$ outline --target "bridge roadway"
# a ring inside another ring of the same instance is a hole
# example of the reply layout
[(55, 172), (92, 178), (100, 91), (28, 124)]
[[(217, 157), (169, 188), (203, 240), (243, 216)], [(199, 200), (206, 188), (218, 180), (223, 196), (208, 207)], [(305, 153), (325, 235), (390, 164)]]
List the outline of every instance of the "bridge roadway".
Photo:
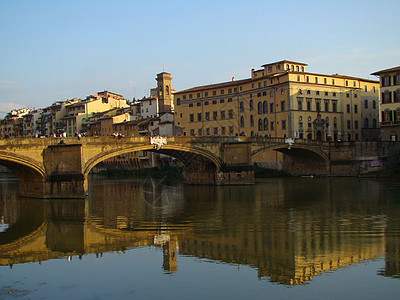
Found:
[(349, 176), (355, 176), (383, 166), (384, 161), (390, 148), (394, 146), (394, 142), (322, 142), (296, 139), (293, 144), (287, 140), (279, 138), (257, 137), (189, 137), (180, 136), (155, 138), (154, 137), (125, 137), (121, 139), (109, 137), (59, 138), (10, 139), (0, 140), (0, 164), (9, 168), (18, 175), (20, 195), (27, 197), (48, 198), (84, 198), (87, 192), (87, 178), (91, 169), (100, 162), (111, 157), (137, 151), (151, 151), (176, 157), (184, 164), (183, 174), (185, 182), (191, 184), (212, 184), (219, 185), (254, 184), (253, 163), (266, 163), (271, 152), (280, 153), (271, 163), (279, 163), (283, 169), (294, 175)]

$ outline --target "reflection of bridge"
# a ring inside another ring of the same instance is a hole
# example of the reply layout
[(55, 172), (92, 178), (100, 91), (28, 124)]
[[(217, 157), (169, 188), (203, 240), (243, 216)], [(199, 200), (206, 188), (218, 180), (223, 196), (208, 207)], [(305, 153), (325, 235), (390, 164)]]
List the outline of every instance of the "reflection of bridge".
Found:
[[(0, 234), (0, 265), (9, 265), (30, 262), (37, 262), (70, 256), (77, 257), (93, 253), (97, 254), (114, 251), (122, 252), (135, 247), (147, 246), (162, 247), (164, 271), (172, 272), (177, 270), (177, 252), (211, 261), (250, 265), (258, 269), (258, 277), (269, 277), (271, 281), (287, 284), (302, 284), (317, 275), (353, 264), (378, 258), (386, 254), (386, 277), (398, 273), (398, 234), (391, 235), (386, 232), (398, 232), (398, 209), (390, 208), (395, 221), (393, 225), (380, 201), (365, 200), (372, 190), (366, 190), (362, 195), (354, 195), (361, 202), (362, 214), (354, 213), (354, 202), (339, 198), (343, 190), (352, 187), (345, 184), (335, 189), (327, 183), (318, 185), (314, 179), (294, 189), (300, 193), (313, 189), (312, 200), (291, 209), (286, 208), (287, 186), (277, 185), (257, 185), (253, 187), (225, 187), (222, 194), (217, 194), (221, 189), (213, 187), (187, 186), (183, 189), (178, 188), (169, 207), (152, 206), (140, 196), (143, 188), (153, 188), (140, 184), (112, 184), (101, 190), (102, 183), (90, 187), (91, 192), (88, 200), (59, 200), (45, 201), (33, 199), (4, 200), (7, 207), (13, 206), (17, 209), (8, 217), (15, 220), (6, 231)], [(379, 212), (384, 215), (367, 220), (363, 217)], [(323, 209), (325, 200), (330, 203), (329, 209)], [(367, 228), (365, 233), (360, 232), (360, 228)], [(256, 208), (263, 207), (267, 208), (261, 211)], [(380, 226), (386, 222), (387, 228)], [(295, 184), (291, 180), (288, 185)]]
[(341, 143), (335, 142), (297, 141), (289, 147), (284, 139), (256, 137), (205, 137), (201, 138), (187, 137), (169, 137), (159, 143), (151, 141), (151, 137), (131, 137), (120, 139), (114, 139), (110, 137), (91, 137), (82, 139), (72, 138), (24, 139), (0, 140), (0, 164), (9, 167), (19, 176), (20, 190), (21, 195), (31, 197), (84, 197), (87, 187), (87, 177), (91, 169), (100, 162), (108, 158), (126, 153), (138, 151), (155, 151), (178, 158), (184, 165), (183, 173), (185, 182), (195, 184), (253, 184), (254, 176), (252, 162), (265, 161), (262, 154), (273, 151), (282, 153), (282, 167), (293, 174), (334, 175), (356, 175), (362, 169), (369, 168), (371, 160), (377, 166), (381, 166), (381, 159), (387, 156), (388, 150), (394, 143), (364, 142), (353, 142)]

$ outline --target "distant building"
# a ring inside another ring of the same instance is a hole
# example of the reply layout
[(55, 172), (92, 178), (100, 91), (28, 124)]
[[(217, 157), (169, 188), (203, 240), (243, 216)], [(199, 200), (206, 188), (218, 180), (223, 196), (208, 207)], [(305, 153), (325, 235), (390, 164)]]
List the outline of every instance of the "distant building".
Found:
[(400, 129), (400, 66), (375, 72), (371, 74), (380, 77), (380, 87), (381, 91), (380, 106), (380, 116), (381, 132), (382, 140), (387, 141), (399, 141)]
[[(257, 136), (286, 137), (321, 140), (349, 140), (378, 139), (378, 115), (374, 111), (378, 111), (379, 87), (379, 82), (365, 79), (335, 74), (327, 75), (306, 72), (306, 64), (284, 60), (264, 65), (258, 70), (251, 69), (251, 78), (240, 80), (234, 80), (221, 83), (190, 88), (174, 93), (175, 124), (184, 128), (184, 134), (191, 136), (210, 136), (214, 135), (229, 136), (238, 135)], [(364, 112), (366, 101), (368, 109)], [(369, 132), (370, 127), (375, 130)]]

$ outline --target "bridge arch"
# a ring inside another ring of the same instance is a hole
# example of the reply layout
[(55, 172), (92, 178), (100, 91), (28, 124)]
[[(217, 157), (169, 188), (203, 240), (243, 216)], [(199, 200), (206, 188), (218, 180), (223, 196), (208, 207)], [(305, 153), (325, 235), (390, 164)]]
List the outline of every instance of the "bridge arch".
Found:
[(84, 164), (83, 173), (86, 179), (91, 169), (99, 163), (107, 159), (115, 156), (124, 154), (132, 152), (143, 151), (149, 151), (167, 155), (174, 157), (181, 161), (186, 167), (190, 167), (190, 163), (199, 162), (207, 163), (208, 167), (211, 166), (214, 171), (219, 169), (221, 166), (221, 162), (219, 158), (212, 153), (204, 149), (189, 147), (182, 145), (163, 145), (159, 151), (155, 149), (154, 145), (141, 145), (139, 146), (133, 146), (121, 149), (115, 149), (108, 151), (99, 153), (91, 158)]
[(19, 182), (19, 186), (20, 194), (25, 196), (32, 197), (41, 197), (43, 193), (43, 183), (46, 177), (46, 174), (44, 166), (30, 158), (22, 155), (6, 153), (0, 153), (0, 164), (8, 168), (14, 172), (18, 176)]
[(293, 144), (290, 148), (288, 144), (276, 144), (258, 148), (252, 152), (252, 156), (253, 156), (262, 151), (269, 150), (277, 151), (283, 154), (282, 169), (288, 172), (293, 175), (330, 175), (330, 160), (328, 154), (322, 150), (315, 146), (304, 145), (300, 144)]

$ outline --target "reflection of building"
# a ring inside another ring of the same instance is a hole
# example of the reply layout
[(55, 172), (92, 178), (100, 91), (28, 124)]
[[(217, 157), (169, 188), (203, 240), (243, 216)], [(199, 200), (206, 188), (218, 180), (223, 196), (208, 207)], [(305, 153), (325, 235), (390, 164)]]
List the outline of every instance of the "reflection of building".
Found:
[[(279, 137), (291, 137), (324, 140), (360, 140), (364, 138), (377, 139), (377, 135), (368, 132), (369, 128), (377, 127), (377, 115), (363, 116), (364, 103), (368, 103), (369, 111), (373, 110), (378, 111), (379, 84), (375, 81), (335, 74), (329, 75), (310, 73), (306, 72), (306, 64), (293, 62), (287, 60), (263, 65), (261, 70), (251, 70), (251, 78), (222, 83), (196, 87), (174, 93), (176, 124), (185, 128), (185, 134), (193, 136), (228, 135), (244, 134), (248, 136), (252, 135)], [(313, 122), (319, 114), (325, 122), (325, 127), (317, 130), (313, 126)]]
[[(105, 180), (91, 183), (88, 200), (54, 201), (23, 200), (8, 196), (0, 199), (0, 216), (5, 216), (11, 226), (7, 236), (0, 232), (0, 265), (42, 261), (55, 258), (113, 251), (124, 251), (132, 247), (152, 246), (162, 249), (163, 268), (167, 273), (176, 272), (179, 268), (178, 253), (214, 261), (253, 266), (258, 269), (258, 277), (269, 277), (271, 281), (286, 284), (303, 284), (321, 273), (379, 257), (386, 253), (385, 276), (397, 276), (400, 256), (398, 255), (399, 235), (398, 206), (385, 207), (380, 197), (380, 186), (368, 180), (356, 191), (351, 183), (341, 180), (335, 184), (325, 180), (297, 180), (271, 180), (266, 184), (253, 187), (212, 187), (186, 186), (182, 188), (169, 189), (155, 182), (131, 181), (123, 182)], [(12, 225), (23, 219), (24, 231), (17, 231)], [(147, 192), (148, 197), (142, 195)]]
[(380, 118), (381, 126), (381, 130), (382, 140), (389, 141), (398, 141), (400, 133), (400, 66), (392, 68), (379, 71), (371, 74), (381, 77), (380, 78), (381, 96), (380, 104), (381, 120)]

